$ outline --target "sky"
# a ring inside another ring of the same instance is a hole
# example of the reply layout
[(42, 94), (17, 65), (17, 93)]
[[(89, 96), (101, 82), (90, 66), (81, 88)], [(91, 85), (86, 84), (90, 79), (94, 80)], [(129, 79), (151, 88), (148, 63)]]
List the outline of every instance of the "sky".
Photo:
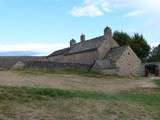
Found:
[(22, 55), (22, 52), (34, 53), (34, 55), (47, 55), (58, 49), (64, 48), (69, 46), (69, 41), (73, 38), (79, 41), (79, 37), (82, 33), (86, 35), (86, 40), (103, 34), (103, 29), (107, 26), (111, 27), (113, 31), (117, 30), (126, 32), (132, 35), (137, 32), (143, 34), (148, 43), (152, 46), (157, 46), (160, 42), (160, 36), (159, 32), (160, 28), (160, 0), (0, 0), (0, 53), (15, 53), (20, 52)]

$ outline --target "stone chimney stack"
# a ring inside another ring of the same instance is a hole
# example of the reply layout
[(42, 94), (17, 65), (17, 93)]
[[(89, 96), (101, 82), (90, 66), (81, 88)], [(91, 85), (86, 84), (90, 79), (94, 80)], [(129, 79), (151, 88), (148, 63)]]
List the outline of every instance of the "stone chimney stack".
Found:
[(83, 42), (85, 42), (85, 35), (83, 33), (80, 37), (80, 41)]
[(110, 27), (106, 27), (104, 30), (105, 41), (106, 40), (111, 40), (112, 38), (112, 31)]
[(104, 39), (105, 39), (103, 43), (99, 48), (98, 50), (99, 56), (99, 58), (100, 60), (105, 58), (105, 57), (108, 52), (112, 47), (112, 32), (111, 28), (107, 27), (104, 29)]
[(72, 39), (70, 41), (70, 47), (72, 47), (76, 44), (76, 40)]

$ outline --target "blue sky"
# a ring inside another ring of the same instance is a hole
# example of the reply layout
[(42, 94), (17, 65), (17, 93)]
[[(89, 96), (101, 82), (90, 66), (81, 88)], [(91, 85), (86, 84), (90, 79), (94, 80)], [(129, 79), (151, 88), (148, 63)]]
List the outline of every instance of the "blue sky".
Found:
[(160, 28), (160, 1), (158, 0), (95, 0), (0, 0), (0, 52), (13, 51), (32, 51), (37, 52), (41, 55), (46, 55), (50, 53), (55, 50), (62, 48), (67, 47), (70, 39), (73, 38), (79, 41), (79, 37), (81, 33), (84, 33), (88, 39), (103, 34), (103, 30), (106, 26), (110, 26), (113, 30), (122, 30), (131, 34), (138, 32), (143, 34), (147, 40), (152, 46), (157, 46), (160, 42), (160, 36), (159, 32)]

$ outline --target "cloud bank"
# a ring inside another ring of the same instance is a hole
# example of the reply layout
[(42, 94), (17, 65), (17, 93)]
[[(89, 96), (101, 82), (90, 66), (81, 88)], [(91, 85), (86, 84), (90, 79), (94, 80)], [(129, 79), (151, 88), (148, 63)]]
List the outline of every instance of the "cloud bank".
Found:
[(128, 12), (123, 14), (123, 16), (130, 17), (139, 15), (144, 13), (153, 14), (160, 14), (160, 0), (84, 0), (84, 1), (81, 5), (77, 6), (74, 6), (71, 12), (72, 15), (77, 17), (86, 16), (92, 17), (101, 16), (108, 12), (113, 11), (118, 11), (120, 9), (130, 9), (132, 10)]
[(109, 9), (110, 5), (109, 2), (106, 0), (85, 0), (84, 3), (83, 2), (81, 6), (74, 6), (71, 12), (72, 15), (77, 17), (86, 16), (94, 17), (96, 16), (100, 16), (104, 15), (105, 12), (109, 12), (110, 11), (110, 7)]
[(26, 54), (28, 55), (32, 55), (30, 54), (38, 56), (48, 55), (54, 51), (57, 50), (67, 47), (68, 45), (64, 43), (54, 43), (56, 44), (50, 43), (24, 43), (24, 44), (22, 43), (20, 44), (0, 44), (0, 51), (3, 53), (8, 53), (6, 52), (10, 53), (14, 52), (14, 56), (16, 56), (15, 53), (19, 53), (18, 54), (20, 53), (22, 56), (23, 54), (26, 55)]

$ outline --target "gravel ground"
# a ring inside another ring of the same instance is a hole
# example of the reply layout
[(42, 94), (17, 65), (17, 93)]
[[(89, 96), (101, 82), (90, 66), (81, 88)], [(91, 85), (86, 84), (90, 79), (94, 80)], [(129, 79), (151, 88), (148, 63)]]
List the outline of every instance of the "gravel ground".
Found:
[(106, 92), (115, 92), (123, 90), (131, 90), (145, 88), (155, 88), (156, 86), (153, 81), (153, 78), (124, 78), (112, 77), (100, 78), (84, 77), (76, 75), (72, 75), (56, 74), (47, 74), (39, 75), (41, 74), (36, 75), (32, 74), (22, 74), (17, 72), (9, 71), (0, 71), (0, 85), (15, 86), (29, 86), (42, 87), (46, 87), (62, 89), (81, 90), (93, 91)]

